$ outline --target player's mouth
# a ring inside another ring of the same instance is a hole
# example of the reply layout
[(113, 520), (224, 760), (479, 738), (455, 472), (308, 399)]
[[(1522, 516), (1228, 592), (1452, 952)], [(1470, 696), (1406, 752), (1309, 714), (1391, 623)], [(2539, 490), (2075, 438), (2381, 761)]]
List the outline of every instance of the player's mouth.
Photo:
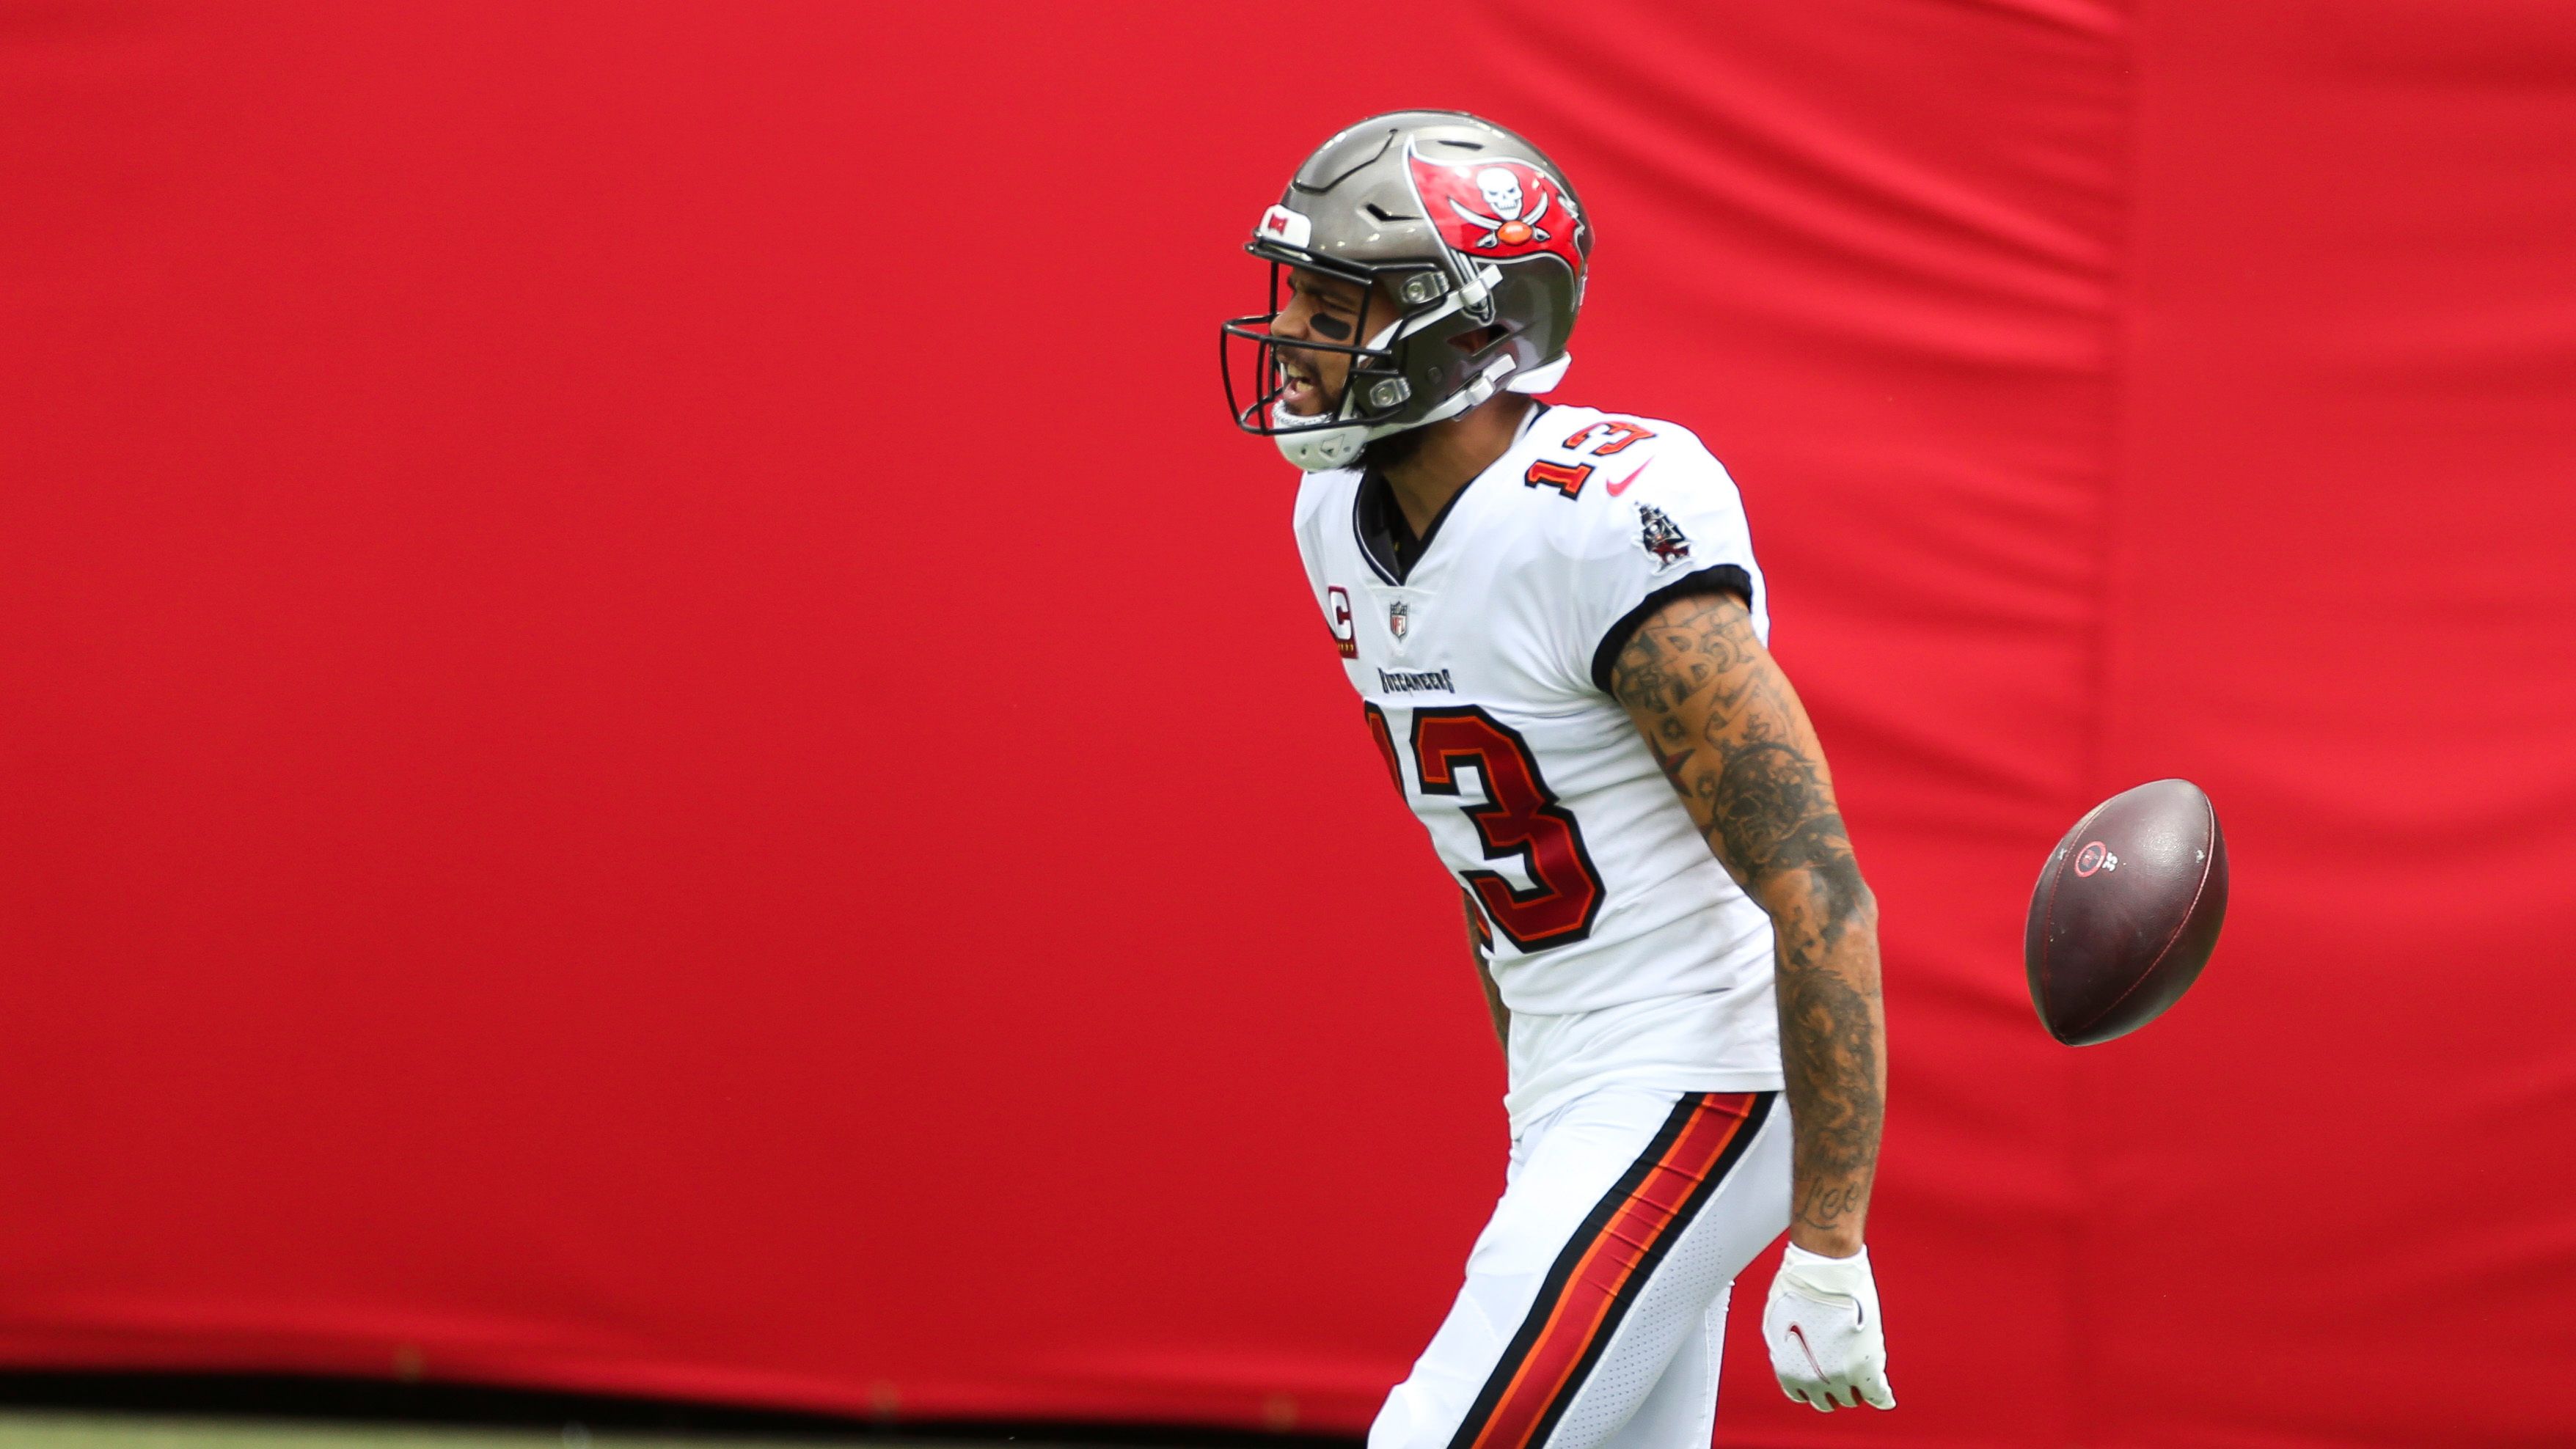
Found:
[(1282, 358), (1279, 367), (1280, 386), (1279, 400), (1288, 413), (1304, 416), (1320, 413), (1323, 409), (1323, 396), (1319, 378), (1310, 366)]

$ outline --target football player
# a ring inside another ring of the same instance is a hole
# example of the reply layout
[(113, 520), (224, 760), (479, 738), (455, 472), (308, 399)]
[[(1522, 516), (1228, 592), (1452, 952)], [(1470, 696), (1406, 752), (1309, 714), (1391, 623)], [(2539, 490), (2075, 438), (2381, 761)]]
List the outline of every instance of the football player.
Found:
[(1879, 1304), (1862, 1235), (1880, 1139), (1885, 1070), (1874, 900), (1857, 867), (1822, 753), (1798, 697), (1767, 650), (1767, 600), (1735, 485), (1696, 436), (1669, 421), (1536, 401), (1564, 376), (1592, 241), (1591, 220), (1561, 171), (1519, 135), (1465, 113), (1411, 110), (1363, 120), (1324, 143), (1257, 223), (1248, 249), (1271, 267), (1271, 310), (1224, 325), (1229, 408), (1304, 471), (1294, 529), (1315, 596), (1387, 770), (1461, 886), (1475, 965), (1508, 1059), (1511, 1150), (1504, 1193), (1473, 1248), (1454, 1307), (1371, 1427), (1370, 1449), (1699, 1449), (1711, 1439), (1724, 1316), (1734, 1276), (1785, 1227), (1790, 1237), (1762, 1322), (1785, 1392), (1817, 1408), (1891, 1406)]

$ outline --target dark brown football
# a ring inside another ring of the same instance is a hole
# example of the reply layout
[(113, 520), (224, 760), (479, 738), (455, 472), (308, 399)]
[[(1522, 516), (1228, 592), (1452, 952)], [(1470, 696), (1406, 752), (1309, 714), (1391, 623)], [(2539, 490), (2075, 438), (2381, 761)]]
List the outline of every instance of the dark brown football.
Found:
[(2139, 786), (2110, 798), (2081, 819), (2059, 843), (2041, 872), (2030, 906), (2024, 941), (2028, 985), (2039, 1015), (2055, 1039), (2072, 1046), (2100, 1043), (2136, 1030), (2168, 1009), (2195, 982), (2217, 942), (2227, 902), (2229, 878), (2223, 837), (2209, 797), (2189, 781), (2168, 778)]

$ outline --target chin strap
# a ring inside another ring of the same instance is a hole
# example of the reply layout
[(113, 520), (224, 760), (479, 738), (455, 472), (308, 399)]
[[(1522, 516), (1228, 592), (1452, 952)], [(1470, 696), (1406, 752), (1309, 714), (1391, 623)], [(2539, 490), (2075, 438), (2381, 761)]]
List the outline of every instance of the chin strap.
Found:
[(1273, 434), (1273, 440), (1288, 461), (1306, 473), (1328, 471), (1348, 466), (1357, 459), (1367, 440), (1366, 429), (1353, 425), (1294, 427), (1280, 426), (1283, 418), (1291, 416), (1274, 407), (1273, 424), (1280, 429)]
[(1508, 356), (1498, 357), (1466, 385), (1422, 418), (1408, 423), (1371, 426), (1356, 424), (1289, 426), (1296, 415), (1285, 413), (1284, 405), (1274, 406), (1272, 423), (1281, 427), (1273, 438), (1288, 461), (1305, 472), (1329, 471), (1353, 465), (1371, 440), (1450, 419), (1484, 403), (1501, 390), (1534, 395), (1558, 386), (1570, 365), (1570, 354), (1516, 376), (1511, 376), (1517, 364)]

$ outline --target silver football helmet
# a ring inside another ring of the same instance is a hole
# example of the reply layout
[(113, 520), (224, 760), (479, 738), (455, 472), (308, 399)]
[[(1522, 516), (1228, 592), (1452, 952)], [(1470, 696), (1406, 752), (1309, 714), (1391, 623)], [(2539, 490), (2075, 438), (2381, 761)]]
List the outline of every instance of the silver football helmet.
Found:
[[(1552, 161), (1515, 133), (1464, 112), (1417, 110), (1375, 116), (1338, 133), (1310, 156), (1254, 230), (1246, 250), (1270, 263), (1270, 311), (1224, 323), (1220, 348), (1229, 408), (1239, 428), (1274, 439), (1291, 462), (1308, 472), (1351, 465), (1368, 441), (1458, 415), (1502, 390), (1538, 393), (1557, 386), (1568, 364), (1567, 342), (1580, 306), (1592, 231), (1570, 185)], [(1314, 270), (1368, 287), (1399, 310), (1393, 321), (1355, 342), (1273, 338), (1269, 328), (1282, 309), (1282, 268)], [(1351, 369), (1340, 399), (1313, 416), (1286, 412), (1280, 347), (1348, 355)]]

